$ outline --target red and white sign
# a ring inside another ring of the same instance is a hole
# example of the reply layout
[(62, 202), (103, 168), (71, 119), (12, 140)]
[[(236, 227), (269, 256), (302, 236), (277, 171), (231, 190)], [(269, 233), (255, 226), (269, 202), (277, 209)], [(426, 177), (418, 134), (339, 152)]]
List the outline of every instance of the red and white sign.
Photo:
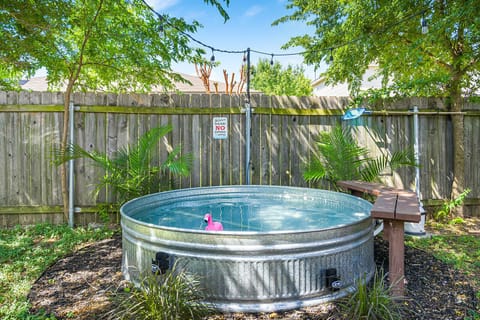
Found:
[(228, 135), (228, 118), (226, 117), (214, 117), (213, 120), (213, 138), (216, 139), (227, 139)]

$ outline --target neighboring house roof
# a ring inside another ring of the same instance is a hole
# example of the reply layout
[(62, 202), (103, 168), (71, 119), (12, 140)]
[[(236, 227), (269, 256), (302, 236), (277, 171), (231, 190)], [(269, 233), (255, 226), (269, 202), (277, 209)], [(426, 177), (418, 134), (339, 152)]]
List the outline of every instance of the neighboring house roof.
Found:
[[(326, 80), (324, 76), (312, 82), (313, 94), (315, 96), (327, 96), (346, 97), (350, 96), (348, 88), (348, 83), (342, 83), (335, 85), (325, 85)], [(370, 65), (363, 76), (361, 85), (360, 90), (367, 90), (373, 88), (381, 88), (381, 78), (370, 79), (378, 70), (378, 66), (374, 65)]]
[[(179, 73), (182, 77), (191, 82), (191, 84), (178, 82), (175, 85), (178, 91), (186, 93), (204, 93), (205, 89), (202, 80), (197, 76), (190, 75)], [(21, 81), (20, 85), (23, 90), (36, 91), (49, 91), (47, 77), (35, 77), (30, 79)], [(218, 82), (218, 87), (219, 93), (225, 93), (225, 84), (221, 82)], [(159, 86), (153, 87), (152, 93), (163, 92), (163, 87)], [(213, 83), (217, 81), (210, 80), (210, 91), (215, 94), (215, 88)], [(65, 89), (65, 84), (59, 88), (60, 90)], [(233, 91), (236, 92), (236, 86)]]
[(38, 91), (48, 91), (48, 83), (46, 77), (33, 77), (33, 78), (26, 80), (21, 80), (20, 86), (23, 90)]

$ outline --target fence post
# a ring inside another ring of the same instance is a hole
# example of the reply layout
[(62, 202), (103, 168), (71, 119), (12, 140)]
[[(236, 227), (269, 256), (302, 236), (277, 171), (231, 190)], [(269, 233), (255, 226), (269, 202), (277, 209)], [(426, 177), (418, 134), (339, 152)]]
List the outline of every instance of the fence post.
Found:
[[(69, 214), (69, 226), (73, 228), (74, 226), (74, 160), (70, 158), (69, 163), (69, 210), (68, 208)], [(74, 103), (71, 101), (69, 105), (69, 126), (70, 131), (69, 142), (72, 146), (74, 142)], [(70, 153), (72, 150), (67, 151)]]
[(247, 94), (245, 106), (245, 115), (246, 119), (245, 126), (245, 145), (246, 143), (245, 149), (245, 174), (246, 178), (245, 181), (246, 185), (250, 185), (250, 172), (251, 158), (250, 154), (251, 148), (251, 118), (250, 92), (250, 52), (250, 48), (247, 48), (247, 74), (246, 76)]

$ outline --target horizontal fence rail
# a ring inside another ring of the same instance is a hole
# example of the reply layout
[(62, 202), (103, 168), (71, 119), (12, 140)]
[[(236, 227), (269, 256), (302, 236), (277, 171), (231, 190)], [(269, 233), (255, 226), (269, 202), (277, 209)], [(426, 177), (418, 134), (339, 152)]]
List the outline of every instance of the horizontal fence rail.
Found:
[[(329, 131), (338, 123), (352, 126), (358, 143), (368, 148), (373, 156), (413, 147), (413, 106), (419, 106), (421, 195), (426, 206), (437, 205), (450, 196), (453, 165), (452, 154), (453, 146), (450, 115), (440, 99), (408, 99), (392, 103), (368, 115), (349, 122), (342, 122), (341, 118), (348, 104), (346, 98), (306, 97), (281, 97), (252, 94), (250, 172), (245, 173), (245, 96), (220, 94), (134, 94), (78, 93), (72, 98), (76, 106), (74, 127), (75, 142), (88, 151), (95, 150), (110, 154), (129, 144), (135, 143), (144, 132), (157, 126), (172, 125), (173, 129), (159, 145), (155, 157), (163, 163), (171, 146), (182, 145), (182, 152), (195, 155), (190, 176), (175, 181), (174, 188), (246, 184), (246, 174), (250, 175), (251, 184), (317, 187), (303, 181), (303, 171), (306, 163), (317, 155), (316, 139), (321, 131)], [(30, 224), (42, 221), (63, 222), (60, 171), (53, 163), (53, 152), (59, 146), (63, 127), (63, 94), (48, 92), (0, 92), (0, 180), (0, 225)], [(466, 201), (467, 209), (466, 214), (480, 216), (480, 105), (468, 104), (464, 114), (466, 187), (472, 190)], [(95, 184), (104, 173), (85, 158), (74, 161), (76, 223), (86, 223), (97, 219), (100, 204), (115, 202), (110, 190), (103, 190), (96, 201), (92, 195)], [(382, 174), (383, 182), (401, 188), (414, 189), (415, 171), (410, 168)], [(227, 120), (222, 140), (215, 136), (214, 119)]]

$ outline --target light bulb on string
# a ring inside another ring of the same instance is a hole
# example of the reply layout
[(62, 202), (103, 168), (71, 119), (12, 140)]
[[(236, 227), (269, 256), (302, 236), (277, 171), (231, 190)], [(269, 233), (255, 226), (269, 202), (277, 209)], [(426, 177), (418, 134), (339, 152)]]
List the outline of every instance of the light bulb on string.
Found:
[(421, 21), (421, 28), (422, 34), (427, 34), (428, 32), (428, 27), (427, 20), (426, 20), (424, 15), (423, 14)]
[(334, 59), (333, 56), (333, 48), (330, 48), (330, 55), (329, 59), (330, 63), (332, 63)]
[(274, 59), (273, 61), (274, 54), (271, 54), (271, 56), (270, 65), (273, 66), (274, 64)]
[(165, 36), (164, 23), (164, 17), (160, 15), (159, 18), (160, 25), (159, 23), (158, 28), (158, 30), (157, 28), (158, 34), (160, 37), (164, 37)]
[(215, 60), (214, 50), (212, 47), (211, 51), (212, 49), (212, 55), (210, 59), (210, 60), (212, 63), (216, 61)]

